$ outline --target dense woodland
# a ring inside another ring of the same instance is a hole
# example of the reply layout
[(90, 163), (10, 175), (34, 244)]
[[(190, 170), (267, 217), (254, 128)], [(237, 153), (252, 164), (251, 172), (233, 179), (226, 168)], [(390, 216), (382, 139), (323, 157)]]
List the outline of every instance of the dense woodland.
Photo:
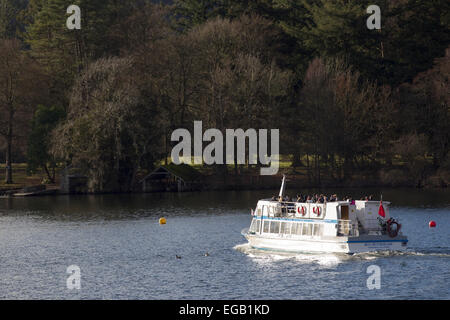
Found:
[[(12, 163), (27, 162), (29, 172), (41, 169), (47, 173), (49, 182), (55, 180), (55, 169), (71, 164), (87, 171), (90, 191), (130, 191), (135, 184), (139, 172), (149, 170), (169, 157), (171, 149), (170, 134), (176, 128), (192, 128), (194, 120), (202, 120), (204, 128), (280, 128), (280, 151), (293, 168), (304, 168), (309, 182), (319, 186), (324, 180), (345, 183), (362, 177), (368, 172), (385, 184), (395, 184), (396, 180), (415, 186), (433, 185), (443, 186), (450, 182), (450, 85), (450, 2), (446, 0), (264, 0), (246, 1), (224, 0), (189, 0), (155, 4), (144, 0), (0, 0), (0, 159), (6, 163), (6, 183), (13, 183)], [(368, 30), (366, 8), (374, 3), (381, 7), (382, 30)], [(81, 30), (68, 30), (66, 9), (71, 3), (81, 7)], [(213, 169), (217, 175), (236, 175), (252, 167), (216, 165)]]

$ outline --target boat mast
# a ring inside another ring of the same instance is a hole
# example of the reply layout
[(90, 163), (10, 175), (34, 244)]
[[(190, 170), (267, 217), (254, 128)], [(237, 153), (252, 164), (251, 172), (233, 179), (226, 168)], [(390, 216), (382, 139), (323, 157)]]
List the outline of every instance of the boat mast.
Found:
[(284, 174), (283, 175), (282, 184), (280, 189), (279, 196), (279, 201), (282, 201), (284, 196), (285, 186), (285, 182), (286, 178)]

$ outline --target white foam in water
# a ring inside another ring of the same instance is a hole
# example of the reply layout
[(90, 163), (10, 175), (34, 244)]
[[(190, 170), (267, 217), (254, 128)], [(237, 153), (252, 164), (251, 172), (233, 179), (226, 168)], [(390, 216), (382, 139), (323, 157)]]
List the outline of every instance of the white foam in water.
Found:
[(316, 253), (286, 253), (271, 251), (264, 251), (256, 249), (251, 248), (249, 244), (242, 244), (234, 247), (234, 249), (248, 255), (251, 258), (256, 262), (260, 263), (260, 262), (264, 263), (277, 261), (288, 260), (294, 260), (301, 263), (315, 263), (324, 266), (332, 266), (337, 265), (342, 262), (349, 259), (349, 256), (344, 254)]
[(400, 252), (384, 251), (361, 253), (359, 253), (352, 255), (333, 253), (286, 253), (271, 251), (265, 251), (252, 248), (247, 242), (246, 244), (235, 245), (234, 249), (247, 255), (258, 263), (268, 263), (286, 260), (294, 260), (300, 263), (315, 263), (322, 266), (335, 266), (341, 263), (354, 260), (375, 260), (381, 258), (399, 256), (426, 256), (430, 255), (437, 256), (444, 256), (448, 258), (449, 254), (443, 253), (428, 253), (413, 251)]

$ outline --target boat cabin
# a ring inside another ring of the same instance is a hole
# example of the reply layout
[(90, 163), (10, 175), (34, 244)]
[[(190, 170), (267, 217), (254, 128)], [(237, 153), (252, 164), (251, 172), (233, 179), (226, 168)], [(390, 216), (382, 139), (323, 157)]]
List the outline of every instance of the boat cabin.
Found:
[[(322, 203), (307, 203), (280, 201), (265, 199), (258, 202), (254, 215), (256, 221), (252, 228), (255, 232), (260, 231), (260, 232), (292, 234), (293, 230), (299, 235), (318, 235), (322, 236), (326, 235), (333, 236), (357, 236), (361, 232), (368, 233), (381, 230), (378, 218), (379, 201), (356, 201), (353, 203), (346, 201), (341, 201)], [(389, 217), (388, 202), (384, 202), (383, 205), (385, 209), (387, 220)], [(301, 223), (301, 227), (296, 225)]]

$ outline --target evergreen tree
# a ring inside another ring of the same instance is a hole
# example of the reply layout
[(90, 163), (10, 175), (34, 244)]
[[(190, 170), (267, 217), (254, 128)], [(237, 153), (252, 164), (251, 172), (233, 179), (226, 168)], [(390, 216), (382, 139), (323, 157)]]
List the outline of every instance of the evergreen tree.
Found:
[[(309, 1), (303, 0), (304, 7), (308, 10), (311, 19), (307, 26), (297, 31), (297, 37), (301, 39), (304, 45), (312, 51), (314, 56), (340, 57), (345, 59), (360, 71), (364, 78), (394, 85), (411, 80), (418, 72), (423, 71), (431, 67), (433, 59), (444, 55), (445, 49), (449, 43), (449, 32), (448, 16), (449, 6), (448, 1), (437, 0), (433, 1), (399, 0), (393, 1), (380, 0), (374, 1), (322, 0)], [(369, 16), (366, 12), (367, 6), (377, 4), (381, 9), (381, 30), (369, 30), (365, 24)]]
[(0, 38), (12, 38), (16, 37), (23, 27), (20, 22), (19, 13), (25, 8), (27, 4), (27, 0), (0, 0)]
[(383, 31), (385, 60), (392, 62), (386, 75), (393, 79), (393, 83), (398, 84), (406, 81), (410, 82), (418, 73), (430, 69), (433, 65), (434, 59), (444, 56), (446, 48), (450, 45), (450, 21), (449, 17), (450, 7), (450, 2), (443, 0), (422, 1), (418, 0), (399, 0), (390, 2), (386, 9), (386, 22)]
[[(58, 105), (65, 104), (65, 94), (73, 83), (74, 77), (92, 61), (106, 55), (118, 53), (121, 46), (114, 41), (110, 29), (116, 24), (119, 19), (126, 18), (131, 12), (134, 7), (131, 0), (117, 2), (117, 1), (76, 0), (72, 1), (62, 0), (31, 0), (26, 11), (24, 20), (28, 22), (26, 41), (31, 46), (32, 54), (46, 67), (48, 74), (52, 76), (52, 88), (55, 93), (63, 94), (63, 98), (59, 97)], [(65, 24), (69, 16), (66, 12), (67, 8), (73, 4), (78, 5), (81, 10), (81, 29), (69, 30)]]

